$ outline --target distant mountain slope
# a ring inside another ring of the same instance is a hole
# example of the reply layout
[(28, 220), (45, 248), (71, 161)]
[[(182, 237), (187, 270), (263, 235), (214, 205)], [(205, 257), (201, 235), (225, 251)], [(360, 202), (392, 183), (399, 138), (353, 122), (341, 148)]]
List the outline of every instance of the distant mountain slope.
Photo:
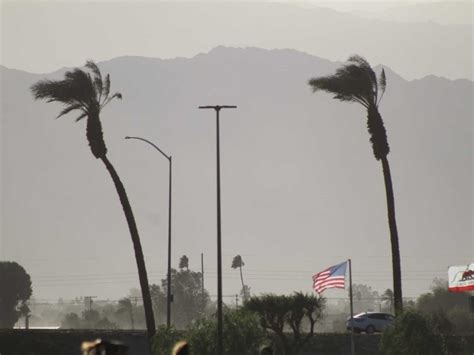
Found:
[[(215, 121), (213, 113), (196, 109), (203, 104), (236, 104), (239, 109), (222, 112), (222, 185), (225, 282), (224, 293), (238, 293), (239, 280), (229, 267), (233, 256), (241, 253), (249, 269), (248, 280), (253, 292), (287, 292), (300, 289), (310, 291), (310, 273), (350, 256), (354, 261), (355, 281), (382, 290), (391, 286), (390, 250), (381, 164), (373, 158), (362, 108), (354, 104), (341, 104), (324, 93), (312, 94), (306, 80), (333, 72), (340, 64), (292, 50), (270, 50), (219, 47), (190, 59), (161, 60), (152, 58), (122, 57), (98, 64), (112, 76), (112, 89), (123, 93), (123, 100), (112, 103), (101, 115), (111, 158), (126, 185), (136, 214), (152, 282), (157, 282), (165, 275), (167, 219), (167, 164), (157, 153), (140, 142), (123, 140), (126, 135), (142, 136), (153, 141), (174, 158), (173, 265), (177, 266), (179, 255), (189, 255), (191, 268), (199, 269), (199, 254), (204, 251), (209, 280), (206, 285), (213, 295), (215, 271)], [(121, 297), (136, 280), (133, 254), (121, 208), (106, 170), (91, 156), (85, 137), (85, 122), (74, 123), (74, 115), (54, 121), (60, 106), (33, 101), (29, 86), (41, 78), (60, 78), (64, 70), (47, 75), (34, 75), (1, 67), (2, 220), (3, 258), (17, 260), (32, 274), (35, 292), (44, 298), (70, 297), (92, 293), (104, 297)], [(466, 80), (453, 81), (433, 76), (408, 82), (386, 67), (388, 87), (380, 108), (388, 130), (400, 237), (405, 293), (408, 297), (425, 290), (434, 276), (444, 276), (448, 264), (462, 264), (472, 259), (472, 177), (472, 106), (473, 82)]]
[[(453, 78), (467, 78), (472, 80), (473, 44), (473, 25), (442, 25), (432, 22), (400, 22), (409, 19), (423, 18), (419, 13), (426, 13), (427, 18), (434, 10), (447, 18), (452, 11), (448, 9), (457, 5), (421, 4), (402, 5), (399, 1), (392, 4), (395, 8), (386, 15), (392, 21), (358, 16), (308, 4), (289, 2), (285, 3), (233, 1), (190, 1), (142, 1), (138, 6), (133, 2), (83, 2), (73, 1), (65, 5), (54, 2), (11, 2), (3, 6), (2, 64), (38, 72), (67, 63), (79, 65), (78, 58), (108, 59), (124, 54), (130, 54), (166, 58), (178, 56), (190, 57), (221, 44), (238, 47), (253, 46), (270, 49), (277, 48), (292, 48), (334, 60), (343, 60), (355, 53), (363, 53), (372, 62), (388, 65), (406, 78), (418, 78), (431, 74)], [(391, 9), (390, 3), (376, 4), (372, 1), (365, 9), (377, 15), (380, 8)], [(472, 7), (467, 6), (466, 16), (472, 16)], [(354, 8), (362, 6), (358, 0)], [(16, 30), (25, 27), (25, 32)]]

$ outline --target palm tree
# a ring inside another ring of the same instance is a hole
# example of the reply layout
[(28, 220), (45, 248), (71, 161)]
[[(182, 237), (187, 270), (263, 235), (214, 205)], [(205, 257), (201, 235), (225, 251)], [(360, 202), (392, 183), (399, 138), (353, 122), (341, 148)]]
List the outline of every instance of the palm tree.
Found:
[(187, 268), (185, 269), (188, 270), (189, 270), (189, 260), (187, 256), (185, 255), (184, 255), (180, 258), (179, 267), (181, 269)]
[(370, 65), (365, 59), (359, 56), (353, 56), (348, 59), (348, 63), (339, 68), (334, 75), (310, 79), (308, 83), (312, 88), (314, 92), (321, 90), (335, 94), (334, 98), (343, 101), (360, 103), (367, 111), (367, 125), (375, 159), (381, 160), (385, 184), (392, 255), (392, 259), (395, 311), (397, 315), (403, 311), (401, 279), (401, 270), (398, 235), (396, 223), (394, 198), (390, 168), (387, 156), (389, 152), (386, 130), (381, 116), (379, 112), (378, 107), (386, 88), (386, 77), (383, 69), (378, 79)]
[(243, 261), (241, 256), (240, 255), (236, 255), (233, 259), (231, 267), (234, 269), (239, 268), (240, 270), (240, 274), (242, 286), (244, 301), (244, 303), (247, 299), (247, 291), (246, 287), (244, 283), (243, 277), (242, 268), (245, 264)]
[(134, 305), (131, 300), (130, 298), (124, 298), (119, 300), (118, 304), (118, 308), (116, 312), (118, 314), (127, 314), (130, 320), (131, 329), (133, 330), (134, 328)]
[(128, 225), (135, 253), (144, 306), (148, 334), (151, 338), (155, 332), (155, 325), (144, 258), (138, 231), (132, 210), (124, 187), (115, 169), (107, 157), (107, 149), (104, 141), (100, 117), (101, 110), (114, 98), (121, 99), (122, 95), (117, 92), (110, 96), (110, 77), (108, 73), (103, 80), (100, 70), (94, 62), (88, 61), (86, 66), (93, 74), (77, 68), (65, 73), (65, 78), (59, 81), (41, 80), (31, 87), (35, 99), (45, 99), (49, 102), (57, 101), (64, 104), (65, 108), (59, 113), (58, 118), (72, 111), (78, 110), (81, 114), (76, 118), (76, 122), (87, 117), (86, 136), (93, 156), (103, 162), (115, 185)]

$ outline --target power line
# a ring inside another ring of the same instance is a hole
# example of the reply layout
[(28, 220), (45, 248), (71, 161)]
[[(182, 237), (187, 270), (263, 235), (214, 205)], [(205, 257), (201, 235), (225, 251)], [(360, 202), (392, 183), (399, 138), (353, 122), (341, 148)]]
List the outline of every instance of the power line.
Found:
[[(103, 279), (75, 279), (51, 280), (43, 282), (33, 282), (33, 287), (47, 287), (64, 286), (87, 285), (123, 284), (129, 284), (138, 285), (138, 278), (119, 279), (109, 278), (105, 278)], [(280, 277), (276, 276), (256, 276), (248, 275), (246, 280), (273, 281), (292, 281), (296, 282), (306, 280), (311, 280), (311, 278), (307, 276)], [(392, 281), (391, 275), (387, 275), (387, 277), (355, 277), (360, 283), (369, 282), (373, 282)], [(436, 275), (431, 276), (433, 277), (403, 277), (402, 281), (432, 281)], [(239, 280), (239, 276), (226, 276), (225, 279), (230, 280)], [(207, 275), (211, 278), (215, 278), (215, 275)]]
[[(136, 279), (137, 275), (136, 273), (111, 273), (109, 274), (84, 274), (46, 275), (34, 276), (34, 280), (48, 281), (79, 280), (104, 280)], [(314, 272), (306, 270), (260, 270), (250, 269), (245, 273), (249, 276), (265, 276), (272, 277), (291, 276), (289, 274), (294, 274), (295, 276), (308, 277), (312, 276)], [(391, 275), (391, 270), (383, 271), (380, 270), (376, 271), (365, 271), (355, 272), (353, 276), (365, 276), (374, 277), (387, 275)], [(445, 273), (447, 270), (404, 270), (404, 274), (432, 274)], [(162, 273), (151, 271), (149, 273), (150, 277), (164, 277)], [(227, 275), (231, 277), (235, 277), (235, 272), (229, 271), (227, 272), (223, 272), (223, 275)], [(205, 272), (212, 275), (216, 273), (216, 271), (212, 269), (205, 269)]]

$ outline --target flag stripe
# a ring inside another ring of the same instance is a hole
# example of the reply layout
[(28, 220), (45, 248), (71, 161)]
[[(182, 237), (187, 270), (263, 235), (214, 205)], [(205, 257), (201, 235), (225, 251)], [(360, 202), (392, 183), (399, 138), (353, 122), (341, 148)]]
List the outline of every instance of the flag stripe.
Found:
[(325, 280), (324, 282), (318, 282), (314, 283), (315, 286), (320, 285), (336, 284), (340, 283), (344, 284), (345, 280), (343, 279), (333, 279), (329, 280)]
[(338, 286), (344, 287), (344, 282), (333, 282), (335, 283), (331, 283), (320, 285), (315, 286), (316, 291), (317, 290), (323, 288), (337, 287)]
[(325, 290), (329, 288), (345, 288), (345, 274), (347, 262), (343, 262), (343, 263), (336, 265), (330, 267), (312, 276), (313, 282), (313, 288), (316, 292), (321, 293)]

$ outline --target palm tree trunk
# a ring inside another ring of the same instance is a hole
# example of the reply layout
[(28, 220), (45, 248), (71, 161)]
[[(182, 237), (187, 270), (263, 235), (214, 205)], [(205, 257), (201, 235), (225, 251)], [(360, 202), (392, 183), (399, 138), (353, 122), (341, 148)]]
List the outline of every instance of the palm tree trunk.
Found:
[(393, 191), (391, 175), (389, 164), (387, 157), (386, 156), (381, 158), (383, 170), (386, 191), (387, 205), (387, 209), (390, 233), (392, 258), (393, 280), (394, 299), (395, 307), (395, 315), (400, 315), (403, 310), (402, 288), (401, 281), (401, 267), (399, 246), (398, 233), (396, 224), (394, 196)]
[(91, 151), (95, 158), (101, 158), (107, 155), (107, 150), (103, 136), (102, 126), (99, 117), (99, 112), (98, 110), (95, 112), (90, 112), (88, 116), (86, 130), (86, 135)]
[(137, 227), (131, 207), (124, 187), (115, 169), (106, 156), (104, 154), (101, 158), (111, 176), (115, 185), (128, 225), (134, 249), (142, 295), (146, 321), (147, 328), (149, 339), (155, 334), (155, 322), (153, 312), (145, 263)]
[(242, 286), (243, 294), (244, 301), (246, 301), (246, 292), (244, 282), (243, 280), (242, 265), (240, 265), (240, 274)]

